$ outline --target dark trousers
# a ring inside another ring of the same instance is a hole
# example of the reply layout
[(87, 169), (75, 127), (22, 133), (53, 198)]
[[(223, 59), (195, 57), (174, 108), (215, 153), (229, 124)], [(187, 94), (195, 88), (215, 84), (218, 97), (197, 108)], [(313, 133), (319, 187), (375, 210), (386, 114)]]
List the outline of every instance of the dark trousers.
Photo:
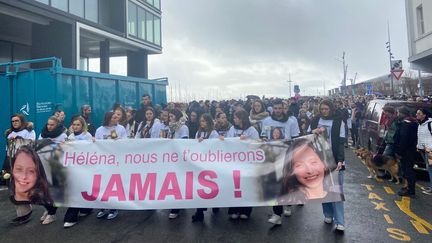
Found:
[(252, 207), (231, 207), (233, 208), (229, 208), (228, 213), (229, 214), (236, 214), (236, 213), (240, 214), (244, 214), (248, 216), (250, 216), (250, 215), (252, 211)]
[(274, 214), (281, 216), (283, 212), (283, 206), (273, 206), (273, 210)]
[(411, 193), (415, 193), (415, 188), (416, 178), (414, 169), (414, 165), (413, 160), (414, 160), (414, 156), (408, 155), (402, 155), (401, 161), (402, 173), (403, 177), (407, 180), (408, 186), (408, 191)]
[(55, 215), (57, 210), (57, 207), (56, 207), (52, 205), (44, 205), (45, 209), (48, 211), (48, 215)]
[(77, 222), (78, 220), (79, 214), (80, 212), (84, 214), (91, 214), (89, 213), (93, 210), (89, 208), (68, 208), (68, 209), (64, 217), (64, 222)]
[(353, 146), (358, 145), (358, 141), (359, 143), (358, 138), (359, 140), (358, 135), (359, 137), (358, 132), (358, 128), (356, 124), (354, 123), (352, 124), (351, 133), (351, 137), (353, 142), (352, 146), (353, 144)]

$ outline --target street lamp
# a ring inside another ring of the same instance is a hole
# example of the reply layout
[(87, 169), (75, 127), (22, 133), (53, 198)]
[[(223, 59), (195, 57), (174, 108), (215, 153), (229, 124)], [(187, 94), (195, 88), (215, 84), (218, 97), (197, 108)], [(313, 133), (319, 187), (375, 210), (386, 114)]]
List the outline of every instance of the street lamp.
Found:
[(289, 84), (289, 98), (291, 98), (291, 84), (293, 81), (291, 79), (290, 72), (289, 74), (289, 80), (287, 81)]
[[(391, 50), (390, 32), (389, 25), (389, 21), (388, 24), (388, 42), (386, 42), (386, 47), (389, 54), (389, 58), (390, 70), (392, 70), (392, 59), (394, 59), (394, 57)], [(390, 74), (391, 85), (391, 89), (392, 97), (394, 97), (394, 89), (393, 76), (394, 75)]]

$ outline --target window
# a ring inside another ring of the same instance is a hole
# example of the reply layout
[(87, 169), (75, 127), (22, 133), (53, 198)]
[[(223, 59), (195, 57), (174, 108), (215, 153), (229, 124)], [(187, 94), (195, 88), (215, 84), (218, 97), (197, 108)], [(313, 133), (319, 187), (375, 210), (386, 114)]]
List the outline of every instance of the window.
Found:
[(159, 18), (155, 16), (154, 23), (154, 42), (155, 44), (160, 46), (161, 44), (161, 22), (160, 18)]
[(383, 111), (382, 110), (382, 105), (378, 103), (375, 106), (374, 110), (372, 114), (371, 120), (372, 120), (378, 123), (381, 115), (382, 115)]
[(146, 11), (144, 9), (138, 8), (138, 37), (144, 40), (145, 40), (146, 36)]
[(37, 1), (48, 5), (49, 4), (49, 0), (35, 0)]
[(137, 36), (137, 5), (131, 2), (128, 2), (128, 34), (133, 36)]
[(146, 40), (153, 43), (154, 42), (153, 27), (153, 14), (147, 12), (146, 17), (146, 30), (147, 28)]
[(154, 4), (153, 5), (158, 9), (160, 9), (160, 0), (154, 0)]
[(51, 0), (51, 6), (58, 9), (63, 11), (68, 12), (68, 0)]
[(84, 0), (72, 0), (74, 1), (70, 1), (69, 7), (69, 11), (70, 13), (80, 17), (84, 18)]
[(419, 5), (416, 9), (417, 24), (418, 36), (420, 36), (424, 34), (425, 32), (424, 25), (423, 10), (422, 5)]
[(85, 0), (85, 18), (88, 20), (98, 23), (98, 0)]

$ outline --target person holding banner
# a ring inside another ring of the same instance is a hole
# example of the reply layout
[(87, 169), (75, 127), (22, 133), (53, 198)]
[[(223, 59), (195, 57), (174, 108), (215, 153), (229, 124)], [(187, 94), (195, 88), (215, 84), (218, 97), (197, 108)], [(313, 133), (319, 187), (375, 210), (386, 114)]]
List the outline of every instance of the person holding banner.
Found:
[[(121, 114), (117, 112), (106, 112), (104, 116), (103, 124), (96, 131), (95, 138), (96, 140), (113, 139), (127, 139), (127, 134), (126, 130), (123, 126), (119, 124), (119, 119), (120, 121)], [(106, 210), (108, 209), (101, 209), (97, 214), (97, 218), (100, 219), (105, 217), (109, 220), (116, 218), (118, 215), (118, 210), (114, 209)]]
[[(65, 132), (68, 130), (64, 126), (60, 119), (55, 116), (51, 116), (48, 120), (41, 133), (38, 140), (44, 139), (48, 139), (57, 144), (62, 143), (66, 140), (67, 136)], [(41, 223), (44, 225), (50, 224), (56, 220), (56, 215), (57, 207), (54, 207), (53, 204), (45, 204), (44, 206), (46, 210), (43, 214), (40, 219)], [(48, 176), (52, 176), (49, 173), (48, 171)], [(63, 113), (63, 119), (64, 117), (64, 111)]]
[[(327, 134), (327, 140), (331, 143), (332, 151), (338, 173), (339, 185), (341, 186), (341, 190), (343, 193), (343, 186), (342, 188), (345, 166), (344, 150), (345, 138), (345, 123), (343, 122), (342, 115), (335, 110), (333, 103), (329, 100), (322, 100), (319, 106), (319, 115), (315, 117), (311, 122), (310, 129), (314, 134), (320, 135)], [(342, 200), (338, 202), (326, 203), (322, 203), (324, 218), (325, 216), (324, 222), (328, 224), (334, 223), (336, 231), (345, 231), (344, 212), (344, 205)]]
[(148, 107), (145, 112), (145, 120), (141, 122), (138, 126), (138, 129), (135, 138), (159, 138), (160, 132), (160, 123), (159, 119), (156, 118), (154, 109), (152, 107)]
[[(188, 139), (189, 137), (189, 130), (187, 126), (185, 124), (185, 120), (183, 116), (183, 114), (178, 108), (174, 108), (169, 111), (169, 127), (168, 134), (167, 138), (172, 139)], [(177, 218), (179, 213), (179, 209), (171, 209), (169, 216), (169, 219), (173, 219)]]
[[(194, 139), (198, 139), (199, 142), (201, 142), (205, 139), (214, 139), (219, 138), (219, 134), (213, 129), (214, 124), (211, 115), (207, 113), (203, 113), (205, 114), (202, 114), (199, 120), (199, 127)], [(195, 213), (192, 217), (192, 222), (200, 222), (204, 220), (204, 216), (203, 212), (207, 210), (207, 208), (198, 208)], [(220, 208), (213, 208), (213, 212), (218, 212)]]
[(220, 136), (225, 136), (232, 126), (229, 122), (227, 118), (227, 115), (223, 112), (221, 112), (216, 114), (215, 130), (217, 131)]
[[(249, 138), (250, 139), (259, 139), (259, 135), (256, 129), (251, 125), (248, 112), (241, 108), (239, 108), (234, 112), (233, 121), (234, 119), (234, 124), (227, 133), (225, 137), (239, 137), (241, 140)], [(238, 219), (240, 216), (240, 219), (248, 219), (252, 211), (252, 207), (232, 207), (227, 211), (231, 219)]]
[[(75, 117), (72, 121), (72, 127), (73, 133), (69, 134), (68, 141), (94, 140), (91, 134), (87, 130), (87, 123), (83, 117), (79, 116)], [(75, 225), (78, 221), (78, 217), (81, 216), (86, 216), (90, 214), (92, 210), (91, 208), (68, 208), (64, 217), (64, 228), (69, 228)]]

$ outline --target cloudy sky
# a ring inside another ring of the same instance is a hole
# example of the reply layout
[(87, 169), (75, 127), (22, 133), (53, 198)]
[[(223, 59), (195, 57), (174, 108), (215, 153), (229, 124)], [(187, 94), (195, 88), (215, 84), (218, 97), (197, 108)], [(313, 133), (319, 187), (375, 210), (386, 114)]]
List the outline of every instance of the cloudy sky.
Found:
[(238, 98), (250, 94), (284, 97), (289, 97), (289, 72), (294, 85), (298, 83), (303, 95), (322, 95), (325, 89), (336, 88), (341, 82), (343, 75), (341, 59), (344, 50), (348, 66), (348, 79), (353, 78), (357, 72), (357, 82), (386, 74), (389, 69), (389, 59), (385, 43), (387, 42), (387, 22), (390, 23), (392, 50), (396, 59), (402, 59), (405, 68), (407, 66), (408, 50), (404, 0), (231, 0), (184, 0), (180, 1), (162, 0), (162, 28), (163, 54), (149, 57), (149, 78), (169, 77), (170, 86), (167, 90), (169, 100), (188, 99), (204, 99)]

